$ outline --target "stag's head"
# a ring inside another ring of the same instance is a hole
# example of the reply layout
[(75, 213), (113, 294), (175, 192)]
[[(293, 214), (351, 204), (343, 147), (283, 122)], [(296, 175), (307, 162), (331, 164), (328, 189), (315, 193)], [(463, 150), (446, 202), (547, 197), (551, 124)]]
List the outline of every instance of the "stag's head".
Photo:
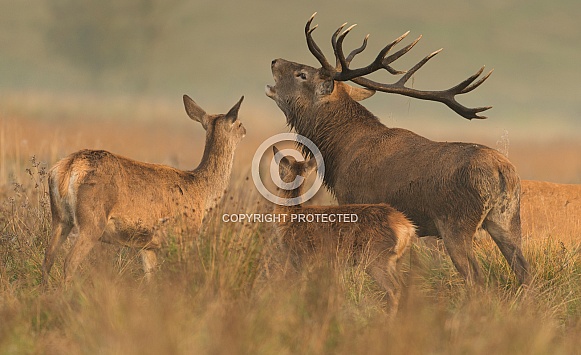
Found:
[[(449, 89), (437, 91), (422, 91), (405, 86), (408, 81), (424, 64), (442, 50), (435, 51), (424, 58), (409, 70), (401, 71), (394, 69), (391, 64), (406, 53), (417, 44), (421, 36), (408, 45), (390, 55), (389, 51), (407, 36), (408, 31), (383, 48), (372, 63), (364, 67), (355, 69), (350, 68), (351, 61), (366, 48), (369, 35), (365, 37), (362, 45), (352, 51), (346, 56), (343, 52), (343, 41), (355, 25), (349, 27), (343, 31), (344, 23), (332, 36), (332, 45), (336, 60), (334, 67), (329, 63), (321, 50), (312, 37), (312, 33), (318, 26), (310, 27), (316, 12), (305, 25), (305, 34), (308, 48), (321, 65), (319, 69), (281, 59), (273, 60), (271, 66), (275, 85), (266, 85), (266, 95), (274, 100), (287, 116), (309, 115), (314, 110), (332, 100), (352, 99), (358, 101), (371, 96), (377, 91), (399, 94), (420, 99), (442, 102), (464, 118), (486, 118), (477, 114), (491, 107), (467, 108), (456, 101), (455, 96), (469, 92), (481, 85), (490, 75), (492, 71), (477, 80), (483, 72), (484, 66), (473, 75)], [(366, 78), (364, 76), (383, 69), (393, 75), (402, 75), (400, 79), (392, 84), (379, 83)], [(363, 87), (356, 87), (346, 84), (345, 81), (351, 81)]]
[(213, 141), (217, 141), (226, 144), (236, 145), (246, 134), (246, 129), (238, 119), (238, 112), (244, 97), (243, 97), (225, 114), (208, 114), (192, 99), (188, 96), (184, 94), (183, 98), (185, 109), (189, 117), (193, 120), (201, 123), (206, 132), (206, 137), (211, 137)]
[(308, 114), (310, 110), (315, 109), (320, 105), (331, 100), (336, 100), (346, 94), (356, 101), (360, 101), (373, 95), (375, 91), (352, 86), (342, 82), (336, 82), (333, 77), (333, 74), (323, 67), (318, 69), (313, 67), (281, 59), (276, 59), (271, 62), (271, 67), (275, 85), (266, 85), (266, 95), (274, 100), (285, 114), (295, 115)]

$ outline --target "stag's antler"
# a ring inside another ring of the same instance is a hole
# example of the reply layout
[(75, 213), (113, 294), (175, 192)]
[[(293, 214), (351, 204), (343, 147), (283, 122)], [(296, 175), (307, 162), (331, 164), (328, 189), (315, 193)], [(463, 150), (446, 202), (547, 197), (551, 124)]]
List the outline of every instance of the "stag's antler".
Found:
[[(349, 66), (354, 57), (365, 49), (369, 35), (366, 36), (361, 47), (355, 49), (346, 58), (343, 52), (343, 41), (347, 35), (356, 25), (351, 26), (341, 33), (346, 23), (339, 27), (332, 37), (332, 44), (336, 60), (335, 68), (328, 62), (321, 50), (312, 38), (312, 33), (318, 26), (310, 27), (316, 13), (314, 13), (305, 26), (305, 32), (309, 49), (325, 69), (330, 72), (334, 80), (341, 81), (352, 81), (367, 88), (388, 93), (394, 93), (425, 100), (437, 101), (443, 103), (463, 117), (469, 119), (478, 118), (483, 120), (487, 116), (479, 116), (478, 113), (490, 109), (491, 106), (472, 108), (465, 107), (456, 101), (455, 95), (467, 93), (477, 88), (492, 74), (492, 70), (476, 81), (483, 72), (484, 66), (473, 75), (456, 85), (446, 90), (434, 91), (426, 91), (414, 89), (404, 86), (409, 80), (421, 67), (442, 50), (442, 48), (428, 55), (407, 71), (397, 71), (389, 65), (405, 54), (415, 46), (421, 38), (421, 36), (405, 47), (387, 57), (389, 51), (409, 34), (409, 31), (405, 33), (383, 48), (372, 63), (362, 68), (350, 69)], [(393, 75), (404, 74), (398, 81), (392, 84), (379, 83), (363, 77), (383, 68)]]

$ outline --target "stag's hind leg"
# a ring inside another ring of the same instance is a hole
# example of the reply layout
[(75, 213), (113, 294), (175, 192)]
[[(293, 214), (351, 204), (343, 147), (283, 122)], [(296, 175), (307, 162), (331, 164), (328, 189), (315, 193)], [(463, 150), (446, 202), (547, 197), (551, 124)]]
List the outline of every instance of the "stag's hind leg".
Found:
[(486, 217), (483, 223), (483, 228), (489, 233), (507, 261), (521, 284), (527, 284), (529, 281), (529, 265), (524, 256), (521, 248), (522, 242), (520, 216), (520, 207), (517, 203), (504, 208), (496, 207), (492, 209)]

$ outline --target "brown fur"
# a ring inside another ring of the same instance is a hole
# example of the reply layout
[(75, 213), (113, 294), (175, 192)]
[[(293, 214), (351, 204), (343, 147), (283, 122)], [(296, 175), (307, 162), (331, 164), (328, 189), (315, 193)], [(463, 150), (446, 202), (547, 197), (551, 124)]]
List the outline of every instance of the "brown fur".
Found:
[(336, 196), (339, 204), (388, 203), (411, 219), (418, 228), (419, 236), (437, 236), (442, 238), (453, 263), (468, 283), (481, 282), (478, 263), (473, 253), (472, 244), (475, 233), (480, 226), (489, 232), (512, 268), (521, 283), (527, 283), (530, 268), (521, 251), (520, 201), (520, 182), (514, 166), (501, 154), (495, 150), (478, 144), (435, 142), (404, 129), (386, 127), (370, 112), (352, 97), (353, 89), (343, 82), (333, 82), (323, 68), (319, 69), (281, 59), (272, 61), (272, 71), (276, 85), (266, 87), (266, 94), (273, 99), (285, 114), (289, 126), (315, 143), (321, 151), (325, 164), (325, 184)]
[(236, 146), (247, 132), (237, 118), (242, 99), (225, 115), (208, 115), (188, 97), (184, 95), (184, 102), (188, 116), (202, 124), (206, 131), (206, 144), (201, 164), (193, 171), (183, 171), (167, 166), (140, 162), (101, 150), (83, 150), (76, 152), (56, 163), (49, 172), (49, 188), (53, 227), (51, 239), (46, 251), (43, 267), (43, 283), (47, 283), (55, 254), (74, 227), (78, 230), (78, 236), (65, 261), (65, 280), (70, 280), (77, 266), (98, 241), (128, 246), (141, 249), (143, 265), (147, 276), (155, 268), (156, 262), (155, 250), (161, 246), (167, 226), (171, 226), (174, 233), (197, 232), (201, 226), (205, 212), (218, 202), (228, 184)]
[[(335, 255), (339, 253), (351, 252), (356, 262), (366, 266), (366, 270), (386, 292), (386, 300), (393, 313), (397, 310), (401, 289), (401, 278), (398, 268), (400, 259), (409, 246), (412, 238), (415, 234), (415, 227), (403, 214), (386, 204), (358, 204), (354, 205), (328, 206), (276, 206), (274, 211), (276, 215), (287, 215), (277, 226), (278, 232), (284, 245), (288, 248), (289, 255), (299, 266), (306, 257), (317, 254)], [(283, 157), (280, 163), (280, 173), (282, 181), (291, 182), (299, 175), (306, 177), (315, 169), (314, 160), (298, 162), (291, 157)], [(357, 222), (299, 222), (290, 220), (292, 214), (330, 214), (334, 215), (347, 214), (357, 216)], [(299, 186), (297, 189), (281, 192), (283, 198), (294, 198), (302, 195), (304, 187)]]

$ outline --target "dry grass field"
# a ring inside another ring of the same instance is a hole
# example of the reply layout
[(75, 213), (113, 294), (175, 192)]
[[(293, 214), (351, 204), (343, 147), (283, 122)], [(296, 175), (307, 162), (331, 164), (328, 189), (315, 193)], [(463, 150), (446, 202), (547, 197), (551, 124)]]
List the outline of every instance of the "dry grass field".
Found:
[[(460, 100), (468, 106), (494, 105), (488, 120), (466, 121), (442, 105), (379, 93), (363, 103), (387, 125), (406, 128), (434, 140), (475, 142), (499, 149), (514, 163), (522, 179), (581, 185), (581, 93), (580, 0), (507, 0), (426, 2), (421, 0), (395, 1), (306, 1), (268, 2), (257, 0), (221, 2), (174, 0), (77, 1), (0, 0), (0, 233), (0, 354), (567, 354), (581, 354), (581, 226), (548, 205), (559, 199), (544, 200), (544, 209), (527, 221), (523, 250), (535, 276), (529, 289), (520, 288), (501, 254), (487, 236), (478, 239), (475, 247), (487, 283), (480, 289), (467, 289), (440, 244), (417, 241), (404, 257), (405, 289), (400, 310), (392, 323), (381, 303), (381, 291), (361, 269), (339, 260), (336, 265), (315, 264), (297, 273), (288, 269), (270, 223), (222, 223), (222, 213), (269, 212), (273, 206), (258, 195), (250, 177), (250, 163), (258, 146), (268, 137), (286, 130), (283, 113), (264, 94), (264, 84), (272, 84), (270, 61), (278, 57), (313, 65), (316, 61), (305, 46), (303, 27), (310, 15), (318, 10), (316, 40), (329, 57), (331, 53), (330, 35), (342, 22), (359, 23), (344, 45), (356, 48), (366, 33), (370, 33), (369, 48), (354, 61), (354, 65), (370, 62), (383, 46), (406, 31), (425, 36), (410, 53), (397, 61), (396, 69), (406, 69), (440, 46), (446, 49), (409, 81), (414, 88), (437, 91), (463, 79), (485, 64), (496, 71), (484, 85)], [(239, 117), (249, 132), (237, 148), (231, 185), (221, 204), (207, 216), (201, 235), (170, 236), (158, 255), (159, 267), (152, 283), (146, 285), (137, 251), (104, 244), (92, 251), (68, 288), (62, 282), (63, 259), (73, 240), (66, 242), (54, 265), (49, 290), (41, 288), (41, 266), (51, 227), (46, 181), (48, 169), (58, 160), (79, 149), (103, 149), (138, 160), (191, 169), (198, 165), (204, 145), (204, 129), (187, 117), (180, 95), (188, 94), (209, 112), (223, 112), (245, 94)], [(315, 197), (316, 204), (336, 203), (324, 190)]]
[[(442, 248), (416, 243), (405, 259), (406, 290), (401, 310), (392, 324), (380, 302), (381, 292), (363, 271), (350, 265), (314, 265), (298, 273), (287, 270), (270, 223), (222, 223), (221, 214), (271, 211), (272, 205), (259, 197), (249, 176), (249, 163), (257, 146), (270, 135), (284, 130), (283, 125), (263, 124), (273, 113), (243, 105), (240, 116), (249, 133), (239, 146), (230, 189), (219, 207), (208, 216), (201, 236), (187, 236), (193, 243), (179, 243), (180, 236), (171, 236), (159, 254), (160, 266), (152, 284), (145, 284), (136, 251), (102, 244), (89, 255), (70, 288), (62, 285), (62, 252), (52, 271), (51, 287), (45, 292), (40, 286), (42, 258), (51, 227), (45, 171), (58, 159), (79, 148), (102, 148), (141, 160), (189, 168), (197, 166), (203, 147), (203, 129), (187, 118), (180, 101), (117, 99), (14, 95), (4, 99), (0, 125), (0, 354), (38, 353), (105, 354), (170, 353), (324, 353), (485, 354), (577, 354), (581, 345), (581, 260), (578, 243), (562, 243), (558, 236), (526, 239), (523, 249), (534, 271), (534, 282), (527, 291), (519, 287), (497, 248), (486, 237), (477, 242), (477, 254), (486, 274), (486, 287), (476, 290), (467, 289)], [(572, 151), (580, 152), (581, 143), (559, 141), (542, 143), (510, 141), (510, 157), (530, 178), (549, 179), (551, 169), (573, 182), (581, 175), (581, 163)], [(581, 235), (565, 230), (571, 239), (581, 240)], [(331, 198), (323, 193), (318, 202), (331, 203)], [(494, 146), (496, 141), (485, 138), (478, 142)], [(50, 106), (50, 115), (37, 113)], [(208, 111), (226, 110), (222, 107), (208, 107)]]

